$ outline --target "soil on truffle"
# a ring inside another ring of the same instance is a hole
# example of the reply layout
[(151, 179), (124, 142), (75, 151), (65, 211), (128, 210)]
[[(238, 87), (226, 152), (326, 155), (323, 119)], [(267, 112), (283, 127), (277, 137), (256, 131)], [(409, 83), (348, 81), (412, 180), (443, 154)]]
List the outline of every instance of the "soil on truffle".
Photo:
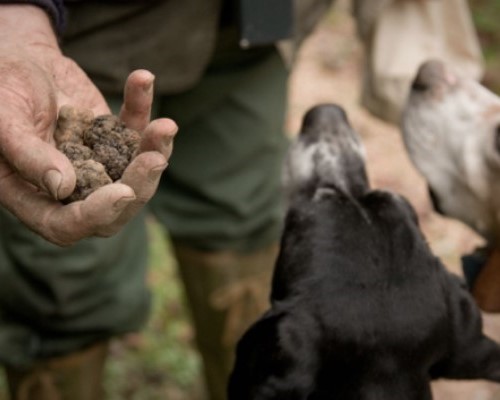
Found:
[(68, 203), (84, 199), (93, 192), (104, 185), (114, 182), (120, 179), (124, 171), (138, 152), (140, 138), (140, 134), (134, 130), (127, 128), (123, 122), (115, 115), (102, 115), (94, 118), (93, 113), (89, 110), (76, 109), (70, 106), (62, 106), (59, 113), (55, 135), (57, 148), (69, 158), (75, 168), (76, 176), (76, 186), (74, 192), (63, 202)]

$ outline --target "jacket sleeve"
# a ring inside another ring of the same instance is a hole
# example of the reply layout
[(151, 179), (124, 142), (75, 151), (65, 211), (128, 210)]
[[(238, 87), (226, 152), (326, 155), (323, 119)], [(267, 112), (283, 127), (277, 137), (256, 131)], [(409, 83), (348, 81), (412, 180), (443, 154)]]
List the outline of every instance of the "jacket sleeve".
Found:
[(41, 7), (46, 11), (51, 18), (55, 30), (58, 35), (60, 35), (64, 29), (66, 20), (65, 15), (65, 9), (63, 0), (0, 0), (0, 5), (5, 4), (29, 4)]

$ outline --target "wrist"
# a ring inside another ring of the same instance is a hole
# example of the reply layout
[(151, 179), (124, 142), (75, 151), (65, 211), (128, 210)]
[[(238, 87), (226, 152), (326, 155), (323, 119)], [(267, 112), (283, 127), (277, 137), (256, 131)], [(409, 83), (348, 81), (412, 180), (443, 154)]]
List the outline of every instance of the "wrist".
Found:
[(0, 36), (2, 39), (0, 42), (0, 51), (7, 49), (16, 52), (25, 49), (29, 49), (29, 52), (45, 51), (51, 49), (60, 52), (57, 37), (54, 31), (49, 15), (41, 8), (37, 6), (29, 4), (0, 4)]
[(45, 11), (49, 15), (52, 22), (58, 35), (63, 31), (65, 25), (66, 19), (66, 9), (64, 4), (64, 0), (0, 0), (0, 5), (5, 4), (31, 5), (36, 6)]

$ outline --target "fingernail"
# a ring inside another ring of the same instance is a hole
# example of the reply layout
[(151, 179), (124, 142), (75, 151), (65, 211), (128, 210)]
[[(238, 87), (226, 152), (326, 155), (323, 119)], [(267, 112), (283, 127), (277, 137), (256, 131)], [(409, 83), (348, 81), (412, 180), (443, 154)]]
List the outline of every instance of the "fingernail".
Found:
[(152, 181), (156, 181), (160, 176), (162, 173), (166, 168), (168, 164), (169, 163), (165, 163), (151, 169), (148, 174), (148, 178)]
[(45, 188), (52, 196), (54, 198), (58, 201), (58, 193), (62, 180), (62, 175), (59, 171), (51, 169), (44, 174), (42, 181)]
[(161, 154), (170, 153), (169, 150), (169, 149), (172, 144), (173, 140), (171, 136), (164, 136), (163, 138), (162, 136), (160, 147), (161, 145), (160, 150), (163, 153)]
[(144, 91), (148, 93), (152, 91), (154, 82), (154, 75), (149, 82), (144, 85)]
[(116, 211), (120, 211), (126, 207), (129, 204), (135, 200), (135, 196), (125, 196), (116, 201), (113, 205)]

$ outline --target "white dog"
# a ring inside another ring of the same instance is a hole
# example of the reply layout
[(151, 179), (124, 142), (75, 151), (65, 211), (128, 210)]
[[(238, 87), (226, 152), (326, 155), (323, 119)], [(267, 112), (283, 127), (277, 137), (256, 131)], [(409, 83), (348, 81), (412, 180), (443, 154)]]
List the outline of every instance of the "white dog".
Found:
[[(500, 98), (477, 82), (469, 79), (462, 79), (449, 68), (439, 61), (428, 61), (421, 66), (414, 80), (402, 119), (402, 129), (405, 145), (414, 164), (427, 180), (434, 205), (436, 210), (447, 216), (460, 220), (472, 228), (487, 240), (488, 250), (486, 266), (500, 278)], [(488, 279), (482, 280), (490, 285), (494, 275), (488, 275)], [(495, 310), (480, 302), (483, 309)], [(500, 306), (500, 294), (495, 294), (499, 302), (495, 308)]]

